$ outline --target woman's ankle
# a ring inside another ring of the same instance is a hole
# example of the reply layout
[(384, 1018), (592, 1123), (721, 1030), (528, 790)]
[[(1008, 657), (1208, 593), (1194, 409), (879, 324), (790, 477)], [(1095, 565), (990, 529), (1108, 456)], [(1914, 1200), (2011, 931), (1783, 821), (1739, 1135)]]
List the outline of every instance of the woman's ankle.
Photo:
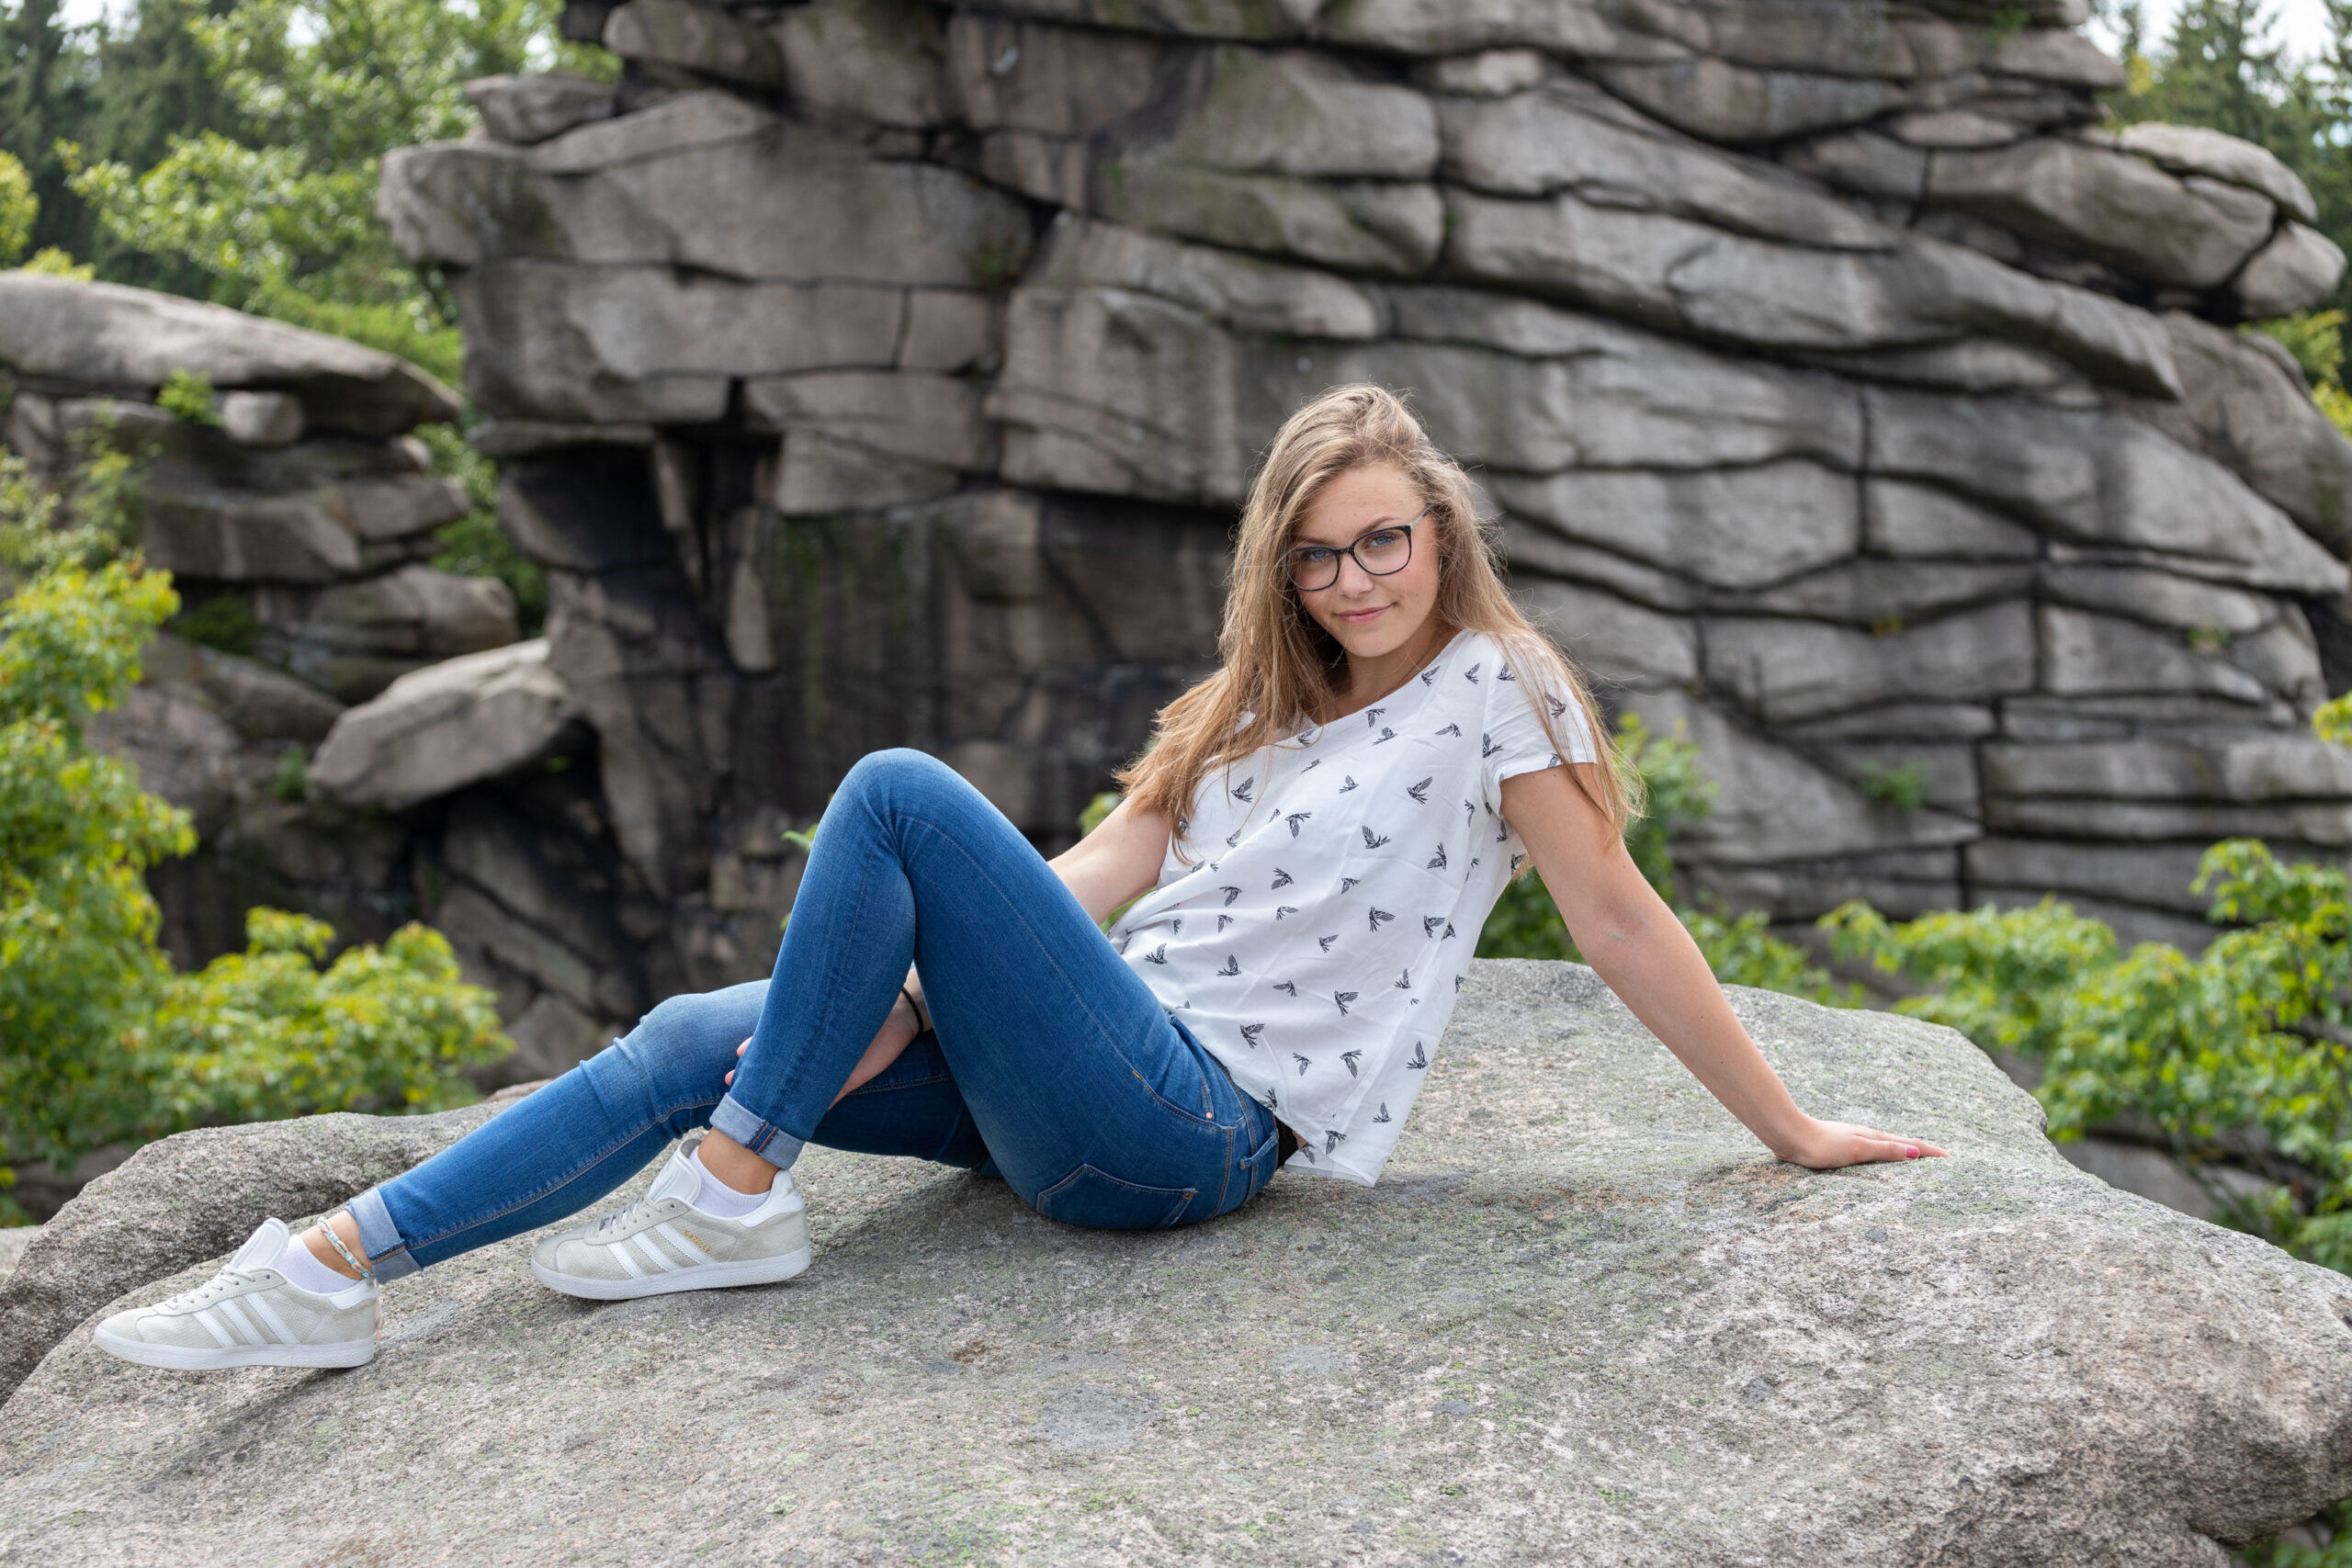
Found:
[(340, 1277), (355, 1281), (362, 1277), (336, 1249), (324, 1233), (328, 1225), (334, 1226), (336, 1235), (354, 1256), (365, 1256), (359, 1252), (361, 1241), (356, 1219), (346, 1211), (337, 1213), (322, 1224), (310, 1227), (295, 1238), (313, 1258)]
[(737, 1191), (749, 1194), (765, 1193), (772, 1188), (779, 1167), (749, 1151), (731, 1138), (714, 1130), (707, 1134), (695, 1153), (705, 1169), (723, 1184)]

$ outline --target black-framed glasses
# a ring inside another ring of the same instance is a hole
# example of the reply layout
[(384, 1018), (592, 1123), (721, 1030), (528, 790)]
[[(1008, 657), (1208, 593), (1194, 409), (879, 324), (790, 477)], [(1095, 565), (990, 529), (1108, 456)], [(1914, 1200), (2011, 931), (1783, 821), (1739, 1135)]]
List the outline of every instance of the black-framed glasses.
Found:
[(1364, 572), (1374, 577), (1393, 574), (1410, 563), (1414, 526), (1428, 514), (1428, 506), (1405, 525), (1385, 524), (1367, 531), (1343, 547), (1317, 545), (1296, 547), (1286, 552), (1286, 570), (1290, 582), (1302, 592), (1317, 592), (1332, 586), (1339, 578), (1341, 557), (1351, 557)]

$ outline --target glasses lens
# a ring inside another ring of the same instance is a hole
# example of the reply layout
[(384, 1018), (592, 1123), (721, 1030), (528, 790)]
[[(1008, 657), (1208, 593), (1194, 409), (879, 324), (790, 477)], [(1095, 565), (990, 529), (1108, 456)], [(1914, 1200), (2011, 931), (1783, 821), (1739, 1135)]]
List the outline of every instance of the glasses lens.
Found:
[(1295, 587), (1311, 592), (1329, 586), (1337, 579), (1339, 568), (1339, 552), (1328, 549), (1311, 549), (1292, 552), (1289, 577)]
[(1410, 534), (1401, 528), (1374, 533), (1358, 541), (1354, 547), (1355, 555), (1369, 574), (1383, 575), (1401, 570), (1408, 561), (1410, 554)]

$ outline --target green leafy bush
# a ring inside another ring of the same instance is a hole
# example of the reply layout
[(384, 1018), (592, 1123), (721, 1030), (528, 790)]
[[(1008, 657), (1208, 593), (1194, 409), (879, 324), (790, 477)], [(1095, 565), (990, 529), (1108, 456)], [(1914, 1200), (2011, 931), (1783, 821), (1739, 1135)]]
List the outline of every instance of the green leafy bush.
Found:
[(216, 404), (214, 389), (206, 375), (178, 367), (173, 371), (158, 391), (157, 405), (184, 423), (217, 427), (221, 422)]
[(355, 946), (321, 969), (334, 932), (316, 919), (259, 908), (249, 915), (249, 948), (193, 974), (175, 974), (157, 944), (159, 915), (143, 874), (196, 845), (187, 814), (141, 789), (134, 767), (87, 749), (83, 727), (137, 682), (145, 641), (179, 606), (167, 575), (106, 555), (122, 530), (110, 513), (125, 491), (103, 468), (85, 468), (72, 496), (47, 492), (17, 467), (0, 464), (0, 562), (27, 576), (0, 608), (0, 1187), (30, 1159), (67, 1168), (85, 1152), (204, 1124), (340, 1109), (424, 1110), (473, 1098), (459, 1070), (505, 1052), (491, 993), (460, 981), (445, 941), (423, 926), (408, 926), (379, 947)]

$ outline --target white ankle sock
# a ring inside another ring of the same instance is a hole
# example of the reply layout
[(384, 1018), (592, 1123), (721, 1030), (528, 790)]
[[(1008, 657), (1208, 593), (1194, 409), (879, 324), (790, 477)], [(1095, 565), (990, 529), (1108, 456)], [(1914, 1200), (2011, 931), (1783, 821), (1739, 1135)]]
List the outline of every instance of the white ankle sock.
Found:
[(300, 1233), (290, 1239), (285, 1252), (274, 1267), (299, 1289), (320, 1294), (334, 1294), (347, 1289), (356, 1282), (327, 1266), (311, 1253)]
[(732, 1188), (722, 1181), (703, 1164), (698, 1145), (689, 1160), (699, 1175), (700, 1188), (691, 1205), (701, 1213), (718, 1218), (740, 1219), (752, 1213), (766, 1201), (768, 1193), (746, 1193)]

